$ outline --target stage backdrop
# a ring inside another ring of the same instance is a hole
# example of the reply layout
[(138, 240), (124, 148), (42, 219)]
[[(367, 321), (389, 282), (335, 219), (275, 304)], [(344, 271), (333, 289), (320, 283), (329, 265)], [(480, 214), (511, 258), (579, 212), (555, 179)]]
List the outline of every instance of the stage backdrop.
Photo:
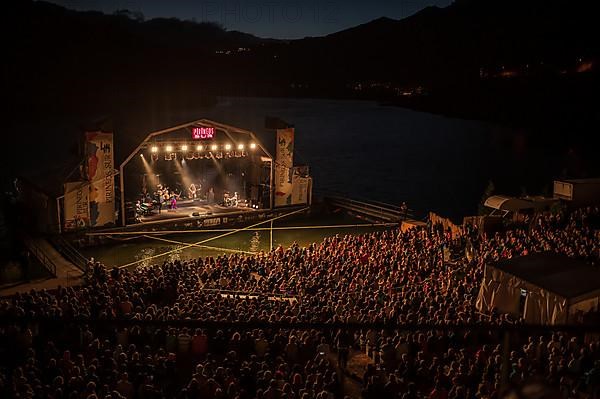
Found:
[(64, 201), (64, 231), (70, 231), (85, 228), (89, 226), (89, 182), (71, 182), (64, 185), (65, 192)]
[(113, 134), (104, 132), (86, 132), (86, 139), (87, 174), (90, 185), (89, 201), (90, 223), (91, 227), (110, 225), (115, 223), (115, 207), (114, 168), (113, 145)]
[(277, 129), (276, 155), (275, 174), (275, 192), (274, 207), (281, 206), (292, 205), (292, 191), (293, 187), (292, 183), (294, 140), (294, 128), (289, 128), (285, 129)]

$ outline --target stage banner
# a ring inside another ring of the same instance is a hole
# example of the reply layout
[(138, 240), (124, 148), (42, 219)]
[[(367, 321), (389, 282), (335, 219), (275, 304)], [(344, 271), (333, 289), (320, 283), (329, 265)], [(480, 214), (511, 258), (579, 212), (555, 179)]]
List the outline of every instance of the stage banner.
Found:
[(87, 177), (90, 182), (89, 204), (90, 212), (90, 227), (110, 225), (115, 223), (115, 202), (113, 140), (113, 134), (104, 132), (86, 132)]
[(293, 168), (292, 186), (292, 205), (305, 204), (309, 204), (309, 195), (310, 177), (307, 176), (308, 172), (306, 166), (299, 166)]
[(285, 129), (277, 129), (276, 157), (275, 172), (275, 192), (274, 207), (292, 205), (292, 183), (294, 139), (294, 128), (289, 128)]
[(89, 226), (89, 182), (71, 182), (64, 185), (65, 194), (64, 199), (64, 231), (70, 231), (85, 228)]

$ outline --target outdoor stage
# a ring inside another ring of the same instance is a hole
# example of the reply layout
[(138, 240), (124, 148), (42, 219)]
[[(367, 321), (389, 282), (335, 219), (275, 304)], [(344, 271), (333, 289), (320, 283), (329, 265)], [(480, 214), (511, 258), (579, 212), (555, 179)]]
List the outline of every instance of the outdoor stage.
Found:
[[(166, 234), (192, 230), (229, 229), (243, 229), (247, 226), (256, 226), (290, 216), (310, 213), (312, 182), (307, 165), (293, 165), (293, 148), (294, 130), (290, 127), (277, 129), (276, 154), (283, 159), (276, 168), (274, 158), (253, 132), (206, 119), (200, 119), (151, 133), (122, 161), (117, 172), (112, 166), (112, 133), (94, 132), (86, 135), (86, 143), (95, 154), (86, 159), (87, 180), (70, 182), (71, 186), (57, 202), (57, 221), (63, 232), (74, 232), (80, 245), (104, 244), (102, 237), (120, 235)], [(94, 232), (85, 232), (85, 241), (80, 233), (92, 227)], [(118, 192), (114, 186), (114, 177), (118, 177)], [(114, 209), (115, 201), (120, 201), (119, 209)], [(178, 208), (169, 209), (175, 202)], [(103, 174), (96, 174), (102, 168)]]

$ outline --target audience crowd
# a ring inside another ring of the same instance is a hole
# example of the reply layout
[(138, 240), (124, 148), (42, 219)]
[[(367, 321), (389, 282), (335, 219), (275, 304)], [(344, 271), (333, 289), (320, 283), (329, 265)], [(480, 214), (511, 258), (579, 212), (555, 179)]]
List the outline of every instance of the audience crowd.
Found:
[[(394, 229), (363, 235), (333, 236), (305, 247), (277, 248), (267, 253), (165, 262), (132, 270), (106, 269), (99, 263), (91, 263), (91, 275), (85, 285), (48, 291), (33, 291), (0, 300), (0, 317), (25, 318), (22, 322), (0, 324), (0, 398), (110, 398), (327, 399), (361, 396), (365, 398), (493, 399), (499, 397), (503, 380), (516, 386), (540, 377), (564, 397), (598, 397), (600, 384), (600, 342), (597, 337), (563, 333), (534, 335), (514, 334), (508, 360), (503, 362), (502, 336), (488, 326), (520, 322), (513, 315), (479, 313), (474, 306), (485, 263), (546, 250), (599, 263), (600, 239), (590, 221), (600, 216), (598, 207), (538, 216), (527, 228), (511, 228), (488, 236), (470, 228), (459, 238), (437, 228)], [(241, 328), (241, 322), (272, 323), (417, 323), (449, 326), (472, 323), (482, 327), (474, 329), (402, 330), (261, 327)], [(364, 375), (351, 376), (348, 367), (349, 359), (365, 359), (370, 356)], [(26, 322), (27, 317), (57, 320), (63, 323)], [(194, 323), (176, 323), (181, 320), (207, 322), (204, 328), (189, 327)], [(226, 327), (216, 328), (211, 322), (223, 322)], [(111, 318), (130, 321), (126, 323), (110, 322)]]

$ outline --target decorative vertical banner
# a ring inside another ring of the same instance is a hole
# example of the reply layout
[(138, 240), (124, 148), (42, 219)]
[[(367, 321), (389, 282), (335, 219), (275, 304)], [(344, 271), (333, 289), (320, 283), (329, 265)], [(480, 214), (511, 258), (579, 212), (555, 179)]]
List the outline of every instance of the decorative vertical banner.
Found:
[(293, 168), (292, 189), (292, 205), (305, 204), (309, 204), (309, 183), (310, 177), (308, 177), (308, 166), (297, 166)]
[(64, 185), (65, 192), (64, 201), (64, 231), (70, 231), (85, 228), (89, 226), (89, 182), (71, 182)]
[(114, 179), (113, 133), (97, 132), (86, 132), (86, 139), (87, 173), (90, 183), (89, 203), (90, 211), (90, 226), (93, 227), (114, 224), (115, 220), (115, 203), (114, 198), (115, 194)]
[(277, 129), (276, 155), (275, 172), (275, 193), (274, 206), (283, 206), (292, 204), (292, 177), (294, 142), (294, 128), (289, 128), (285, 129)]

